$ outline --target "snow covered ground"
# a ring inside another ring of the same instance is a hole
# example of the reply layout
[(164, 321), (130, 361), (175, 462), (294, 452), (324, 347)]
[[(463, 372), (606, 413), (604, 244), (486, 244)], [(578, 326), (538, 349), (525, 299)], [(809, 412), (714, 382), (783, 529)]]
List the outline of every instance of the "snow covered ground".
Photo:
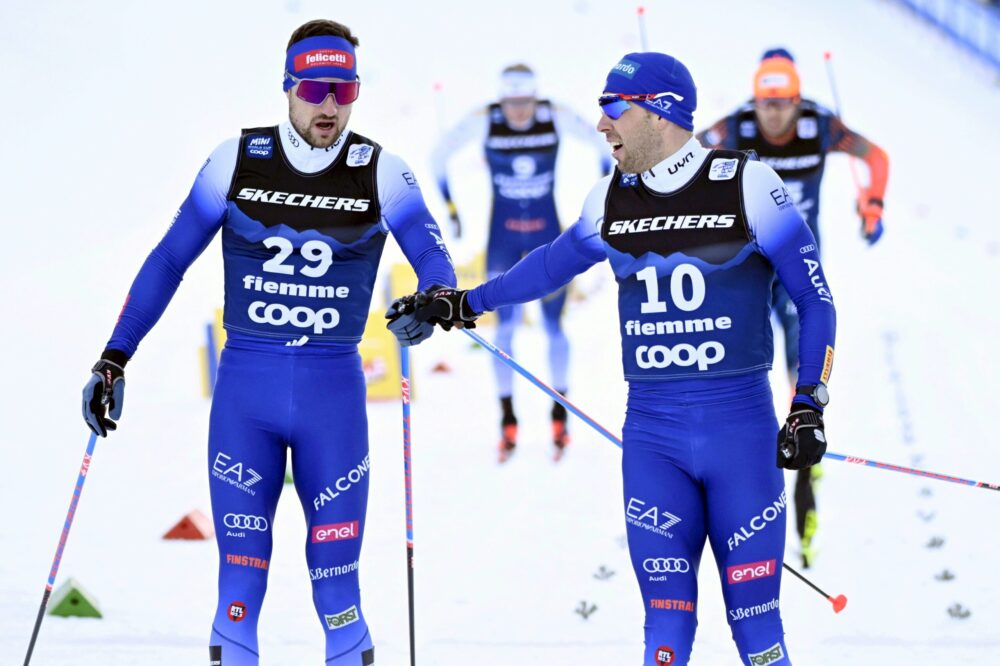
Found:
[[(536, 66), (544, 92), (592, 117), (607, 69), (640, 43), (633, 5), (589, 0), (501, 4), (360, 2), (344, 7), (312, 1), (129, 3), (7, 0), (0, 6), (1, 118), (7, 130), (2, 166), (5, 318), (3, 403), (19, 413), (4, 429), (0, 577), (0, 664), (21, 664), (86, 440), (78, 393), (106, 338), (134, 273), (164, 230), (203, 160), (216, 144), (242, 127), (278, 122), (286, 112), (279, 86), (283, 47), (292, 28), (314, 17), (336, 18), (360, 34), (363, 89), (351, 125), (405, 157), (418, 173), (434, 212), (445, 216), (427, 169), (427, 156), (440, 129), (495, 94), (496, 73), (519, 59)], [(838, 353), (827, 420), (831, 450), (1000, 483), (1000, 452), (991, 418), (1000, 406), (993, 382), (1000, 360), (995, 290), (1000, 274), (1000, 237), (995, 204), (1000, 93), (990, 73), (889, 1), (847, 0), (838, 3), (709, 1), (649, 4), (649, 47), (682, 57), (700, 85), (699, 128), (746, 98), (755, 61), (764, 48), (783, 43), (798, 57), (806, 95), (830, 103), (821, 54), (832, 51), (847, 122), (886, 148), (892, 161), (884, 240), (871, 250), (858, 239), (847, 159), (831, 157), (824, 190), (825, 264), (839, 307)], [(641, 655), (642, 609), (623, 543), (617, 449), (576, 421), (572, 449), (558, 466), (548, 459), (548, 401), (524, 381), (515, 386), (524, 444), (508, 466), (494, 463), (496, 411), (489, 356), (455, 333), (439, 335), (413, 353), (418, 396), (413, 408), (418, 656), (422, 665), (637, 665)], [(103, 621), (46, 618), (32, 664), (203, 664), (215, 598), (215, 543), (163, 542), (160, 535), (190, 509), (209, 510), (205, 465), (208, 404), (200, 395), (197, 352), (203, 326), (222, 299), (221, 261), (217, 244), (191, 269), (173, 304), (128, 368), (128, 399), (119, 433), (99, 442), (58, 580), (79, 579), (101, 602)], [(996, 573), (1000, 495), (831, 461), (821, 488), (820, 557), (810, 575), (825, 591), (849, 596), (847, 611), (835, 616), (823, 598), (787, 576), (781, 605), (793, 659), (800, 665), (987, 664), (1000, 657), (1000, 582)], [(381, 665), (408, 662), (400, 410), (397, 403), (371, 404), (372, 486), (361, 581)], [(293, 492), (280, 502), (268, 597), (260, 624), (262, 665), (322, 663), (322, 631), (313, 611), (303, 551), (304, 525)], [(573, 345), (572, 399), (616, 432), (624, 415), (613, 284), (606, 265), (587, 278), (596, 291), (566, 314)], [(725, 622), (717, 575), (708, 565), (702, 571), (696, 666), (737, 663)], [(456, 196), (471, 234), (452, 250), (466, 258), (481, 247), (488, 195), (481, 157), (472, 148), (454, 161)], [(572, 221), (597, 173), (587, 149), (567, 144), (560, 166), (559, 199), (564, 222)], [(516, 338), (515, 358), (546, 377), (543, 334), (530, 328)], [(454, 372), (432, 375), (429, 367), (444, 358)], [(598, 608), (587, 620), (573, 611), (583, 602)], [(956, 603), (972, 613), (963, 620), (947, 614)]]

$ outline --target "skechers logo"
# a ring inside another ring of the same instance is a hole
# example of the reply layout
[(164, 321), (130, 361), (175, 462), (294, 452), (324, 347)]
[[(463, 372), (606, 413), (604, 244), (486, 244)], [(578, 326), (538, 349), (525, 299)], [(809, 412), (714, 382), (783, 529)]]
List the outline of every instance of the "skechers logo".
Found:
[(611, 223), (608, 234), (615, 235), (653, 231), (659, 231), (685, 229), (724, 229), (733, 227), (735, 223), (735, 215), (708, 215), (662, 216), (629, 220), (619, 220)]
[(370, 200), (339, 197), (300, 194), (277, 191), (262, 190), (251, 188), (243, 188), (236, 196), (240, 200), (273, 204), (281, 204), (289, 206), (319, 208), (329, 210), (341, 210), (351, 212), (363, 212), (369, 210)]

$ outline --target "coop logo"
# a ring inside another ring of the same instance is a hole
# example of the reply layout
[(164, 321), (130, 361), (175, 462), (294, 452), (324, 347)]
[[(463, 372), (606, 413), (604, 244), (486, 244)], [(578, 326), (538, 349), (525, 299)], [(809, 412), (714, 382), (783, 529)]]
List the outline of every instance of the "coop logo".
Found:
[(690, 571), (690, 565), (688, 560), (683, 558), (648, 558), (643, 561), (643, 567), (646, 572), (651, 573), (686, 573)]
[(688, 230), (697, 229), (725, 229), (733, 227), (735, 223), (735, 215), (731, 214), (725, 215), (705, 214), (707, 215), (676, 215), (613, 221), (609, 227), (608, 235), (615, 235), (684, 229)]
[(358, 609), (353, 605), (349, 608), (336, 614), (330, 615), (323, 614), (328, 629), (332, 630), (336, 630), (360, 620)]
[(751, 664), (755, 666), (766, 666), (777, 662), (785, 658), (780, 642), (759, 653), (747, 653)]
[(230, 604), (228, 610), (228, 616), (231, 621), (236, 622), (242, 621), (246, 616), (246, 606), (243, 602), (235, 601)]
[(245, 152), (248, 157), (260, 159), (267, 159), (272, 157), (273, 153), (273, 139), (269, 136), (252, 136), (247, 142)]
[(237, 195), (237, 199), (245, 201), (301, 207), (319, 208), (329, 210), (340, 210), (348, 212), (363, 212), (368, 210), (370, 205), (370, 199), (357, 199), (346, 197), (326, 196), (257, 189), (253, 188), (242, 188)]
[(772, 560), (753, 562), (745, 564), (727, 567), (727, 579), (729, 584), (735, 584), (772, 576), (776, 573), (776, 560)]
[(330, 66), (351, 69), (354, 65), (354, 55), (349, 52), (333, 49), (317, 49), (294, 56), (294, 66), (296, 73), (304, 69), (314, 67)]
[(356, 521), (315, 526), (312, 529), (312, 533), (311, 542), (315, 544), (354, 539), (358, 537), (359, 533), (359, 521), (355, 520)]
[(656, 666), (668, 666), (674, 664), (675, 652), (670, 646), (659, 646), (656, 650), (655, 656), (656, 662)]
[(227, 513), (224, 517), (224, 526), (231, 529), (237, 529), (262, 532), (267, 530), (269, 526), (269, 522), (265, 517), (261, 516), (241, 514)]
[(725, 356), (725, 347), (717, 341), (706, 341), (696, 347), (687, 343), (683, 343), (670, 347), (662, 345), (647, 346), (642, 344), (636, 348), (635, 355), (636, 364), (642, 369), (662, 369), (674, 365), (678, 367), (689, 367), (697, 364), (698, 370), (703, 371), (708, 370), (710, 366), (721, 362)]
[(334, 328), (340, 323), (340, 315), (337, 309), (328, 307), (317, 310), (304, 306), (289, 307), (280, 303), (274, 303), (268, 304), (263, 301), (255, 301), (250, 304), (247, 311), (250, 319), (257, 323), (278, 326), (290, 325), (297, 328), (310, 329), (316, 335), (322, 335), (325, 330)]
[(668, 538), (673, 538), (673, 534), (668, 530), (682, 520), (680, 518), (666, 511), (662, 511), (656, 506), (646, 507), (647, 502), (631, 496), (626, 509), (626, 519), (629, 524), (655, 533)]
[(244, 469), (244, 465), (241, 461), (230, 465), (229, 462), (232, 457), (220, 451), (214, 460), (211, 473), (213, 477), (229, 484), (254, 497), (255, 492), (251, 487), (263, 478), (253, 469), (248, 467)]
[(335, 481), (332, 486), (328, 486), (315, 497), (313, 501), (315, 510), (322, 508), (326, 503), (331, 502), (338, 497), (341, 493), (349, 490), (363, 479), (368, 472), (370, 467), (369, 456), (365, 456), (362, 462), (353, 468), (346, 474)]
[(732, 551), (743, 543), (764, 529), (772, 522), (776, 521), (782, 514), (786, 506), (786, 493), (783, 489), (777, 500), (765, 508), (757, 515), (750, 519), (747, 526), (741, 526), (740, 530), (732, 535), (728, 540), (729, 551)]

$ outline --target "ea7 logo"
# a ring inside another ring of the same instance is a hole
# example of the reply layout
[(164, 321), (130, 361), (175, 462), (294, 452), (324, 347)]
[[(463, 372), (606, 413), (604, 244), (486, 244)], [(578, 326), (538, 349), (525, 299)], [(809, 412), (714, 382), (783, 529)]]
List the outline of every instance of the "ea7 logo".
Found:
[(249, 488), (262, 479), (261, 475), (251, 468), (244, 468), (243, 462), (238, 462), (231, 465), (229, 463), (232, 457), (220, 451), (214, 460), (211, 472), (213, 477), (226, 482), (251, 495), (255, 495), (255, 491)]
[(751, 664), (755, 666), (766, 666), (777, 662), (785, 658), (780, 642), (759, 653), (747, 653)]

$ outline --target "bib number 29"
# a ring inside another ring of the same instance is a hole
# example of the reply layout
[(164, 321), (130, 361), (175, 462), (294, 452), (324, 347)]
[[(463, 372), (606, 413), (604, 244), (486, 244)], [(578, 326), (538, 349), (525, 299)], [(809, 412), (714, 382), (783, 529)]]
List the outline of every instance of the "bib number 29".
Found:
[[(688, 312), (697, 310), (704, 302), (706, 290), (704, 276), (698, 268), (691, 264), (680, 264), (671, 272), (670, 279), (671, 300), (678, 309)], [(655, 266), (648, 266), (635, 274), (637, 279), (645, 283), (647, 299), (639, 305), (642, 314), (651, 314), (667, 312), (667, 303), (659, 299), (659, 284)], [(685, 294), (685, 283), (690, 283), (690, 297)]]
[[(323, 276), (328, 270), (332, 263), (332, 250), (328, 244), (317, 240), (308, 240), (301, 246), (300, 255), (308, 262), (316, 264), (303, 267), (299, 272), (305, 276), (315, 278)], [(277, 254), (263, 264), (263, 270), (268, 272), (289, 275), (295, 274), (295, 267), (284, 263), (287, 258), (293, 253), (294, 247), (290, 240), (277, 236), (267, 238), (263, 242), (268, 249), (278, 248)]]

